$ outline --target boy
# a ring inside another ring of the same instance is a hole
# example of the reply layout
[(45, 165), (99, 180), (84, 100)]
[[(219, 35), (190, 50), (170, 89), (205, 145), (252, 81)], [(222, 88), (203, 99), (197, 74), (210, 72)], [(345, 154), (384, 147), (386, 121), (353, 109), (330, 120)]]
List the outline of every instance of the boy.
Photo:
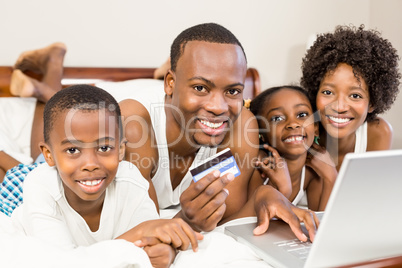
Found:
[[(191, 242), (194, 252), (198, 248), (197, 240), (203, 236), (195, 233), (184, 221), (160, 220), (155, 205), (148, 195), (148, 184), (136, 167), (123, 160), (125, 145), (121, 128), (120, 108), (114, 98), (104, 90), (88, 85), (76, 85), (58, 92), (46, 104), (44, 114), (44, 142), (39, 143), (46, 162), (31, 172), (24, 184), (24, 203), (12, 213), (13, 222), (21, 228), (26, 234), (38, 237), (45, 241), (66, 249), (90, 245), (100, 241), (119, 238), (134, 242), (140, 246), (144, 246), (154, 266), (166, 266), (173, 262), (175, 254), (174, 248), (186, 250)], [(150, 241), (152, 247), (138, 240)], [(152, 237), (159, 239), (148, 239)]]

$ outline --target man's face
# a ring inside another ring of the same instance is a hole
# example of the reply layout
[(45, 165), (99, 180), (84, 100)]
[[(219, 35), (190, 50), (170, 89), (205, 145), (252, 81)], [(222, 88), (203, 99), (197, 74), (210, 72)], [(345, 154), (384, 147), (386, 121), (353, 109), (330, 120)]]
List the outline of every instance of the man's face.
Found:
[(166, 76), (165, 83), (165, 93), (171, 98), (166, 105), (172, 105), (173, 116), (176, 122), (185, 135), (189, 142), (195, 145), (216, 146), (222, 142), (229, 129), (240, 114), (242, 108), (244, 84), (247, 69), (245, 57), (241, 48), (237, 45), (212, 43), (201, 41), (191, 41), (186, 44), (183, 54), (178, 60), (175, 72), (171, 72)]

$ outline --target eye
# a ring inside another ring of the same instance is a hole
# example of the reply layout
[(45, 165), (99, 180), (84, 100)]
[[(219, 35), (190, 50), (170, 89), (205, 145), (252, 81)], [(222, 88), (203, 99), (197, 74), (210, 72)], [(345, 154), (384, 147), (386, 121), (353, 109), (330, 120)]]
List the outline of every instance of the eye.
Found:
[(78, 154), (80, 152), (77, 148), (71, 147), (73, 148), (68, 148), (66, 151), (66, 153), (71, 155), (76, 154)]
[(297, 114), (297, 117), (300, 118), (308, 117), (309, 113), (307, 112), (301, 112)]
[(330, 95), (333, 93), (329, 90), (324, 90), (323, 89), (322, 94), (326, 95)]
[(101, 152), (108, 152), (113, 149), (111, 148), (113, 147), (106, 145), (104, 146), (102, 146), (98, 148), (98, 151)]
[(282, 121), (285, 119), (281, 116), (272, 116), (270, 121), (273, 122), (277, 123), (278, 122)]
[(361, 95), (354, 93), (356, 94), (351, 94), (351, 98), (356, 99), (360, 99), (363, 97)]
[(237, 89), (230, 89), (226, 92), (230, 95), (233, 96), (235, 96), (241, 93), (241, 91)]
[(204, 86), (198, 85), (193, 87), (195, 88), (194, 89), (199, 92), (206, 92), (206, 88)]

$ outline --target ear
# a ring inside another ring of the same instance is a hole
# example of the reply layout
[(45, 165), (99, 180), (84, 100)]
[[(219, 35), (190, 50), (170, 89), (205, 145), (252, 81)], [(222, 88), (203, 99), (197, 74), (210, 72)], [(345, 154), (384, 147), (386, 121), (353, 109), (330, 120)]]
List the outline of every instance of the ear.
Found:
[(314, 124), (314, 138), (313, 143), (317, 144), (318, 146), (319, 144), (319, 138), (320, 140), (319, 131), (319, 123), (317, 122), (315, 123)]
[(40, 142), (39, 145), (41, 151), (45, 159), (45, 160), (49, 166), (55, 166), (55, 162), (51, 152), (50, 146), (47, 144), (43, 142)]
[(369, 106), (368, 113), (372, 113), (375, 109), (375, 107), (371, 104), (369, 104)]
[(119, 149), (119, 161), (122, 161), (124, 159), (125, 155), (125, 150), (127, 141), (128, 140), (124, 139), (120, 142)]
[(171, 96), (173, 94), (173, 90), (175, 85), (175, 74), (170, 70), (169, 69), (165, 76), (164, 81), (164, 87), (166, 95)]
[(314, 132), (315, 136), (319, 136), (319, 123), (317, 122), (315, 123), (314, 124)]
[(265, 142), (264, 136), (261, 134), (259, 134), (259, 139), (263, 142)]

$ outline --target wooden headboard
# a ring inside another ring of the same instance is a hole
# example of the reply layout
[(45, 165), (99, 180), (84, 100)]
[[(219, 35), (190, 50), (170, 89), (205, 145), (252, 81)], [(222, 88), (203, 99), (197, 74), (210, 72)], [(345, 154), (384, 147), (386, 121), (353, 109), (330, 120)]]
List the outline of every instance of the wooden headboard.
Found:
[[(84, 81), (83, 83), (87, 83), (86, 81), (121, 81), (142, 78), (153, 78), (153, 74), (156, 68), (120, 68), (98, 67), (64, 67), (63, 79), (69, 80)], [(246, 77), (244, 94), (243, 95), (244, 99), (251, 99), (257, 95), (261, 90), (260, 80), (258, 71), (254, 68), (248, 68)], [(10, 80), (13, 69), (11, 66), (0, 66), (0, 97), (10, 97), (11, 96), (9, 89)], [(35, 78), (40, 79), (38, 75), (34, 73), (25, 73), (28, 75)], [(65, 85), (70, 85), (73, 83), (66, 81)]]

